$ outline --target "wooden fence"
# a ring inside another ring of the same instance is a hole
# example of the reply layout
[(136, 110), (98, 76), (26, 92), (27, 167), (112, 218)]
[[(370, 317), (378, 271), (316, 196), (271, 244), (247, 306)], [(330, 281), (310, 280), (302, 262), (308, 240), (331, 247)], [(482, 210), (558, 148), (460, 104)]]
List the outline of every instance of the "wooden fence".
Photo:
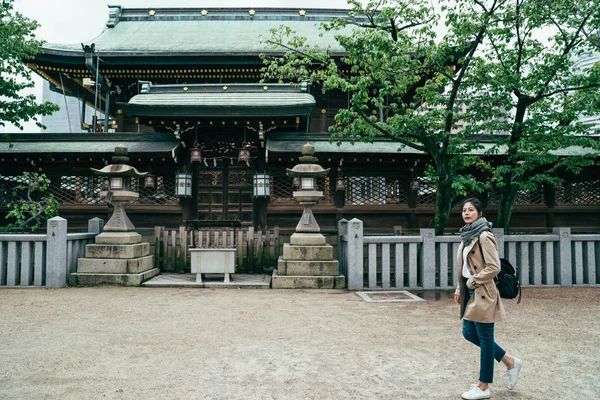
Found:
[(237, 257), (236, 264), (238, 273), (261, 273), (276, 266), (280, 251), (280, 236), (278, 227), (265, 231), (256, 231), (251, 227), (246, 229), (242, 228), (236, 230), (229, 228), (216, 229), (212, 228), (200, 229), (187, 229), (183, 227), (173, 229), (157, 226), (154, 231), (154, 265), (164, 272), (189, 272), (191, 268), (190, 264), (189, 249), (203, 247), (228, 248), (236, 247), (237, 251)]

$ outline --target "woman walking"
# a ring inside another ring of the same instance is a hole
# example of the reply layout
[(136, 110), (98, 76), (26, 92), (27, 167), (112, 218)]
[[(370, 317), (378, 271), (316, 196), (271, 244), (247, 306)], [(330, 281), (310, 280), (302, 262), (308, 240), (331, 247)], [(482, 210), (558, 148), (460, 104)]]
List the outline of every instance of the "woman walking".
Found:
[(486, 399), (491, 397), (489, 386), (493, 381), (494, 359), (505, 364), (508, 370), (508, 390), (515, 388), (522, 363), (520, 359), (510, 356), (499, 346), (494, 342), (494, 323), (505, 319), (505, 312), (498, 292), (495, 285), (494, 278), (500, 270), (500, 264), (497, 245), (491, 230), (492, 225), (483, 217), (482, 204), (477, 198), (470, 198), (463, 203), (462, 216), (465, 226), (460, 229), (462, 241), (457, 254), (459, 277), (459, 283), (454, 296), (455, 303), (460, 305), (460, 316), (463, 320), (462, 332), (465, 339), (476, 345), (480, 348), (480, 365), (479, 382), (472, 385), (470, 390), (462, 394), (462, 399)]

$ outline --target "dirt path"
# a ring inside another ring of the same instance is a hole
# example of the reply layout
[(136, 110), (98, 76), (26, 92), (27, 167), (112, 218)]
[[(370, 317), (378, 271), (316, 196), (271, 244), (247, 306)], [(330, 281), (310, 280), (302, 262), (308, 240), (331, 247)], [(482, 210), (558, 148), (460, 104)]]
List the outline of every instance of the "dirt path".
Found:
[[(354, 293), (344, 291), (226, 290), (101, 287), (52, 290), (0, 290), (0, 399), (222, 399), (460, 399), (460, 395), (477, 378), (478, 350), (462, 338), (456, 308), (451, 299), (418, 303), (365, 303)], [(499, 344), (525, 360), (518, 387), (511, 393), (505, 387), (505, 368), (498, 364), (492, 389), (494, 399), (575, 399), (600, 398), (600, 288), (527, 289), (522, 303), (505, 302), (510, 321), (496, 325), (496, 337)]]

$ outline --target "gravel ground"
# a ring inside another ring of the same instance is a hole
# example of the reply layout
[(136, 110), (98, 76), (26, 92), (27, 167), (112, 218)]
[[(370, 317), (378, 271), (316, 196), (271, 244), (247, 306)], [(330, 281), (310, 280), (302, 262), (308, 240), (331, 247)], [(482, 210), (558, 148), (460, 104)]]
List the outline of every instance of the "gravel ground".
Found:
[[(16, 289), (0, 290), (0, 399), (458, 399), (478, 375), (478, 349), (462, 339), (458, 310), (450, 298), (420, 303), (366, 303), (354, 293), (345, 291), (271, 290), (243, 290), (99, 287), (52, 290)], [(525, 289), (522, 304), (505, 301), (509, 321), (496, 325), (496, 341), (502, 346), (525, 361), (517, 388), (508, 392), (504, 366), (496, 365), (492, 399), (596, 399), (600, 397), (600, 288), (560, 289)]]

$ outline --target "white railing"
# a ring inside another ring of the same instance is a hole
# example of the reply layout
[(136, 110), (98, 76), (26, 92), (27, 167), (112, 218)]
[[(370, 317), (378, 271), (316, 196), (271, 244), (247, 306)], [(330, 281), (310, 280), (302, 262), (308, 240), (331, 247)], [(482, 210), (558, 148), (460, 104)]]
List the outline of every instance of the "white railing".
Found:
[(94, 237), (102, 231), (103, 221), (98, 218), (91, 219), (88, 223), (88, 233), (67, 233), (67, 221), (59, 216), (47, 221), (47, 234), (0, 234), (0, 287), (62, 287), (66, 286), (69, 275), (77, 270), (77, 260), (84, 256), (85, 245), (94, 242)]
[[(456, 254), (461, 240), (459, 235), (436, 236), (433, 229), (421, 229), (419, 236), (364, 236), (362, 220), (354, 219), (350, 221), (344, 220), (339, 221), (339, 256), (341, 273), (347, 277), (348, 288), (352, 290), (373, 289), (388, 289), (392, 288), (429, 290), (438, 289), (448, 290), (457, 286), (457, 265)], [(500, 257), (508, 259), (517, 270), (518, 277), (524, 287), (539, 286), (546, 287), (550, 286), (597, 285), (600, 281), (600, 234), (582, 235), (572, 235), (569, 228), (555, 228), (550, 235), (504, 235), (503, 229), (492, 229), (498, 244)]]

